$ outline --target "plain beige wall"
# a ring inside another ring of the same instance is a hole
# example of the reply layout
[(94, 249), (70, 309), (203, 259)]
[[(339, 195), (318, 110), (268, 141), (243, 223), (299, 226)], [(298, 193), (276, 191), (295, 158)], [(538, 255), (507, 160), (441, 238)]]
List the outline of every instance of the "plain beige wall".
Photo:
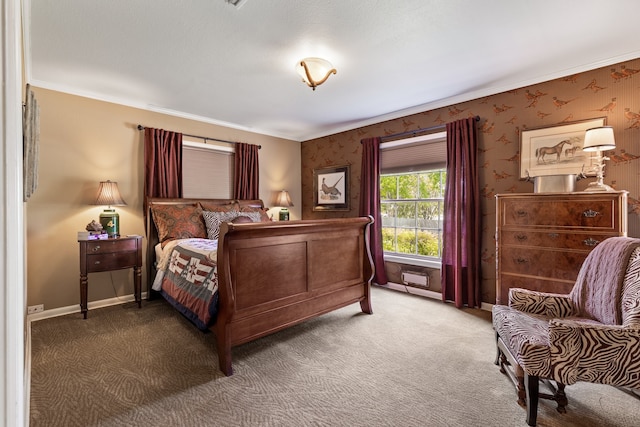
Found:
[[(136, 130), (138, 124), (196, 135), (261, 145), (259, 154), (260, 170), (260, 195), (266, 206), (272, 206), (278, 191), (284, 189), (289, 191), (294, 205), (291, 209), (291, 219), (301, 219), (301, 146), (299, 142), (239, 130), (39, 88), (33, 88), (40, 107), (40, 134), (38, 176), (38, 189), (26, 204), (27, 218), (27, 306), (44, 304), (46, 310), (79, 305), (79, 260), (77, 234), (93, 219), (97, 220), (103, 207), (91, 205), (95, 198), (99, 182), (108, 179), (117, 182), (127, 206), (117, 207), (121, 222), (121, 234), (145, 234), (143, 216), (143, 132)], [(130, 295), (134, 292), (131, 270), (89, 274), (89, 302)], [(279, 208), (274, 208), (269, 211), (277, 220)], [(143, 291), (146, 291), (146, 275), (143, 267)]]

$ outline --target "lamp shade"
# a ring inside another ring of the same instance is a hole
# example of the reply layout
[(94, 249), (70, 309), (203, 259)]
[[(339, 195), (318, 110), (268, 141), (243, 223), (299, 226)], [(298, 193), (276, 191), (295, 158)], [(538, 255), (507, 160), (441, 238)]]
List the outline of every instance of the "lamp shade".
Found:
[(281, 207), (291, 207), (294, 205), (293, 204), (290, 197), (288, 192), (286, 190), (282, 190), (278, 195), (276, 201), (276, 206)]
[(304, 82), (314, 90), (318, 86), (325, 82), (331, 74), (337, 74), (336, 70), (330, 62), (324, 59), (315, 57), (310, 57), (303, 59), (297, 63), (296, 70)]
[(96, 200), (94, 204), (96, 205), (119, 206), (123, 206), (127, 204), (123, 199), (119, 191), (117, 183), (107, 180), (100, 183)]
[(615, 141), (613, 129), (611, 126), (604, 126), (586, 130), (583, 147), (583, 151), (605, 151), (615, 149)]
[(119, 214), (110, 206), (122, 206), (126, 204), (121, 195), (118, 188), (117, 183), (107, 180), (100, 183), (96, 200), (94, 204), (99, 205), (105, 205), (109, 206), (100, 215), (99, 219), (102, 226), (110, 238), (119, 237), (120, 233), (120, 227)]

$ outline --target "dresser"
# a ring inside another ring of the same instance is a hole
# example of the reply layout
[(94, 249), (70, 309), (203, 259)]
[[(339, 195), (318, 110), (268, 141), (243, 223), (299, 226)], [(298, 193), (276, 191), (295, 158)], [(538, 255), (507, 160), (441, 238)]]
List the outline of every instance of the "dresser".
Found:
[(606, 192), (501, 194), (496, 196), (496, 225), (496, 304), (508, 304), (508, 293), (510, 288), (516, 287), (539, 291), (565, 294), (571, 291), (583, 262), (591, 250), (601, 241), (611, 236), (627, 236), (627, 191)]

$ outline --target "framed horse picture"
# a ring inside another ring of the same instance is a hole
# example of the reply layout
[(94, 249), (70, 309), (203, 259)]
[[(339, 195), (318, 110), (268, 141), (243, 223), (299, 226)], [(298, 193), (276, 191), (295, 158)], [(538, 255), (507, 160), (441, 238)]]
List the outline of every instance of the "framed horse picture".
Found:
[(349, 201), (350, 201), (349, 188), (349, 165), (340, 166), (318, 169), (314, 169), (313, 173), (314, 177), (314, 200), (313, 211), (326, 211), (330, 210), (337, 211), (346, 211), (350, 210)]
[(587, 129), (606, 125), (606, 117), (597, 118), (532, 129), (526, 129), (521, 132), (520, 149), (520, 179), (526, 179), (530, 177), (554, 175), (566, 175), (583, 173), (587, 176), (595, 176), (595, 170), (594, 166), (597, 162), (597, 152), (583, 152), (583, 147), (585, 133)]

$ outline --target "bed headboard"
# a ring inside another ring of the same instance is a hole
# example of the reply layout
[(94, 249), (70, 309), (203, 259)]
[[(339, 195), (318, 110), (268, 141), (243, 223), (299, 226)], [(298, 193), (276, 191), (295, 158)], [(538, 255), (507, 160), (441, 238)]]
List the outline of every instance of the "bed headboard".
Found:
[(159, 242), (159, 235), (151, 213), (151, 207), (159, 205), (171, 205), (194, 204), (204, 203), (208, 205), (216, 205), (223, 206), (237, 203), (240, 208), (244, 207), (248, 207), (264, 209), (263, 201), (259, 199), (249, 200), (225, 199), (207, 199), (185, 198), (148, 198), (145, 213), (147, 248), (146, 260), (147, 278), (147, 287), (148, 295), (151, 296), (151, 288), (155, 275), (155, 247)]

